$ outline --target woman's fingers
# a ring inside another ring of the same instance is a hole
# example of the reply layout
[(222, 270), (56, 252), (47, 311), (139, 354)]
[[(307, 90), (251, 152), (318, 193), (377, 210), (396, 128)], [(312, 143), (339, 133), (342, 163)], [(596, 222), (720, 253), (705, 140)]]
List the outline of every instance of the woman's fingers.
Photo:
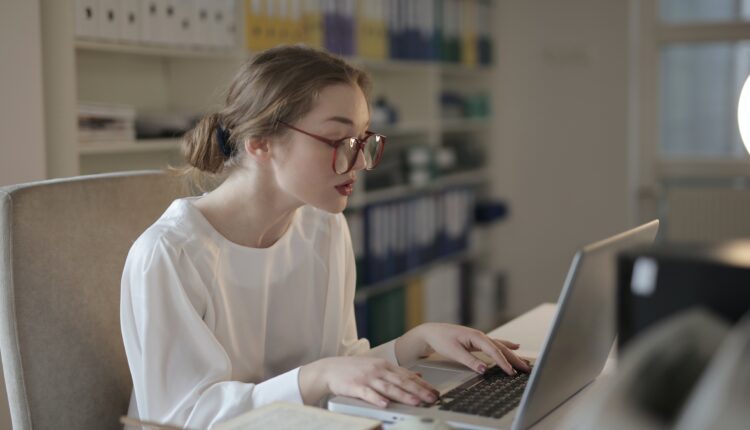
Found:
[(444, 355), (462, 364), (478, 373), (482, 374), (486, 371), (487, 365), (481, 360), (469, 352), (466, 347), (457, 341), (455, 347), (445, 353)]
[[(495, 361), (495, 363), (509, 375), (515, 375), (517, 371), (515, 371), (503, 352), (496, 343), (484, 334), (480, 334), (471, 338), (472, 345), (476, 347)], [(506, 349), (509, 353), (511, 352)]]
[(383, 379), (397, 386), (411, 394), (417, 396), (422, 402), (429, 403), (434, 403), (437, 399), (439, 392), (432, 387), (425, 381), (418, 377), (408, 370), (402, 368), (395, 372), (389, 372), (383, 375)]
[(508, 361), (516, 368), (528, 373), (531, 369), (529, 365), (528, 361), (523, 359), (508, 349), (508, 348), (505, 344), (494, 339), (492, 340)]
[(494, 342), (498, 342), (502, 344), (508, 348), (512, 350), (516, 350), (520, 348), (520, 344), (519, 344), (506, 340), (491, 338)]
[(378, 379), (371, 381), (370, 386), (384, 396), (401, 403), (417, 406), (421, 403), (421, 399), (416, 395), (409, 392), (397, 383), (392, 383), (385, 379)]
[(380, 394), (373, 389), (363, 384), (360, 388), (358, 397), (377, 406), (384, 408), (388, 406), (388, 400)]

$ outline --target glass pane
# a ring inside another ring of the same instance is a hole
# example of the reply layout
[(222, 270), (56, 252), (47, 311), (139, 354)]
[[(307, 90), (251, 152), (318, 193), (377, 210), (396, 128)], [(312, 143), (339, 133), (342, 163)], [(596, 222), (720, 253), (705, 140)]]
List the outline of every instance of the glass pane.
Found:
[(708, 23), (738, 21), (746, 21), (750, 20), (750, 0), (660, 0), (659, 4), (660, 10), (660, 15), (663, 22), (674, 24), (680, 24), (702, 22)]
[(670, 44), (661, 49), (661, 154), (667, 158), (734, 158), (747, 156), (739, 136), (737, 121), (737, 105), (740, 91), (750, 71), (750, 42), (728, 43), (729, 42), (713, 43)]

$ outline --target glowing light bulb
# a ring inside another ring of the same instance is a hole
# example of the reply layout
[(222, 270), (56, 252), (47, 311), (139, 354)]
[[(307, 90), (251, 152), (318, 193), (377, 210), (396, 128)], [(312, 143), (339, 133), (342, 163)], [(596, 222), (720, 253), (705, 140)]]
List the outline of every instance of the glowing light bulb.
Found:
[(741, 91), (738, 104), (738, 122), (740, 134), (742, 140), (748, 153), (750, 153), (750, 76), (748, 76)]

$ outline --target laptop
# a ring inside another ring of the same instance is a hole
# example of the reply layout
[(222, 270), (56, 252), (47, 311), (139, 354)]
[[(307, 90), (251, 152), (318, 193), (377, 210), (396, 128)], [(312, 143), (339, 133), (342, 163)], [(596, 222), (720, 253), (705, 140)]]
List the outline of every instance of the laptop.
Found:
[(532, 361), (532, 372), (509, 376), (496, 366), (490, 367), (484, 375), (479, 375), (459, 364), (442, 359), (427, 358), (418, 361), (409, 369), (419, 373), (442, 393), (437, 403), (420, 407), (392, 402), (387, 408), (379, 408), (359, 399), (337, 396), (328, 401), (328, 409), (335, 412), (372, 418), (391, 424), (415, 416), (439, 418), (455, 428), (468, 429), (528, 429), (595, 379), (603, 369), (616, 336), (615, 313), (616, 288), (615, 281), (617, 254), (633, 246), (649, 244), (655, 239), (660, 221), (655, 220), (638, 227), (582, 248), (574, 256), (559, 299), (557, 311), (537, 359)]

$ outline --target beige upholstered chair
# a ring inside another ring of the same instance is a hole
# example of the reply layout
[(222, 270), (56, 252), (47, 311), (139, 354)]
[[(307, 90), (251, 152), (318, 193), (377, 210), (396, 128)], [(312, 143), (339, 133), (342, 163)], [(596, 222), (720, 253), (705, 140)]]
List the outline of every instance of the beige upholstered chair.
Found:
[(39, 182), (0, 188), (0, 349), (13, 427), (17, 430), (38, 429), (122, 429), (117, 419), (127, 411), (132, 384), (122, 342), (119, 321), (120, 278), (127, 253), (134, 240), (162, 214), (172, 200), (188, 193), (180, 180), (156, 171), (96, 175)]

